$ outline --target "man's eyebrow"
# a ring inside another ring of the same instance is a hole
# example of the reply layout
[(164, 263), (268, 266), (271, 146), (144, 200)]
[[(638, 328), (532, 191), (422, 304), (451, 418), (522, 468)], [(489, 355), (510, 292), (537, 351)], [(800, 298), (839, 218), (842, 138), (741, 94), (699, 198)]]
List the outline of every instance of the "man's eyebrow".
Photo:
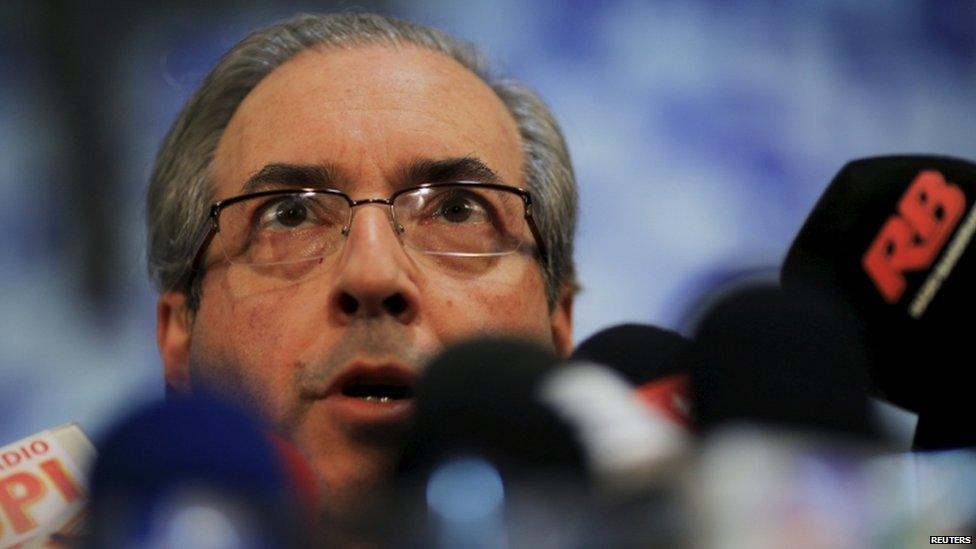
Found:
[(470, 181), (488, 183), (500, 183), (501, 179), (498, 174), (480, 159), (470, 156), (451, 158), (437, 160), (427, 159), (419, 159), (412, 162), (403, 169), (400, 178), (400, 186), (406, 186), (424, 183), (435, 183), (457, 181)]
[[(341, 172), (336, 165), (330, 163), (310, 164), (271, 163), (265, 166), (248, 178), (242, 187), (241, 192), (246, 193), (279, 188), (335, 188), (343, 190)], [(480, 159), (470, 156), (435, 160), (422, 158), (412, 161), (397, 174), (396, 187), (404, 187), (424, 183), (433, 183), (457, 181), (470, 181), (486, 183), (501, 183), (501, 177)]]
[(318, 164), (312, 165), (280, 163), (273, 163), (265, 166), (248, 178), (242, 187), (242, 192), (246, 193), (275, 188), (287, 187), (304, 188), (335, 188), (340, 182), (338, 175), (339, 171), (335, 165), (329, 164)]

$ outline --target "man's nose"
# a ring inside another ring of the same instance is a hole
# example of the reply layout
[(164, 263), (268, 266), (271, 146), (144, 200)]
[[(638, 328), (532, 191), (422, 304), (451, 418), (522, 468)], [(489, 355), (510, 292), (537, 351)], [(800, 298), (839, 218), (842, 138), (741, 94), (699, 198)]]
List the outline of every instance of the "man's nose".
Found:
[(331, 292), (330, 305), (343, 323), (359, 318), (370, 318), (388, 315), (403, 323), (409, 323), (417, 315), (419, 304), (418, 274), (416, 266), (406, 253), (392, 225), (388, 206), (381, 204), (365, 204), (355, 209), (349, 232), (342, 251), (336, 280)]

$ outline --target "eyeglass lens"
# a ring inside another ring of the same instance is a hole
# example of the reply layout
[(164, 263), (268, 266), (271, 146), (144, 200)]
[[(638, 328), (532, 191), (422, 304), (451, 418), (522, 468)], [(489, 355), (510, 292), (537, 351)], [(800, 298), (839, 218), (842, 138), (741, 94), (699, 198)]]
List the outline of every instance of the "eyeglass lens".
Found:
[[(227, 260), (233, 264), (260, 266), (281, 265), (326, 257), (340, 249), (344, 238), (343, 230), (351, 223), (352, 210), (345, 198), (330, 193), (296, 192), (278, 195), (254, 197), (225, 206), (220, 213), (216, 243)], [(521, 196), (505, 190), (465, 186), (440, 186), (418, 189), (398, 195), (393, 204), (393, 213), (402, 242), (407, 247), (426, 254), (453, 257), (495, 257), (512, 253), (520, 248), (525, 231), (524, 206)]]

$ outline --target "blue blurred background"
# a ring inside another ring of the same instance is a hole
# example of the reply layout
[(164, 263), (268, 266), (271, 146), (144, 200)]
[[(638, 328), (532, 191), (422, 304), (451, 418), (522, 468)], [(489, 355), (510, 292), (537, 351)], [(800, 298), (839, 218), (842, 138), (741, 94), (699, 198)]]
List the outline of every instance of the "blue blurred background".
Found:
[(926, 152), (976, 158), (976, 3), (971, 0), (826, 0), (798, 2), (780, 0), (548, 1), (225, 2), (171, 1), (154, 8), (140, 1), (45, 1), (0, 4), (0, 444), (73, 419), (95, 435), (121, 410), (162, 394), (161, 368), (155, 349), (154, 295), (144, 270), (143, 197), (156, 148), (184, 101), (220, 55), (252, 29), (300, 12), (369, 9), (436, 26), (481, 46), (501, 72), (536, 87), (562, 121), (573, 155), (582, 197), (577, 259), (584, 291), (577, 300), (575, 335), (579, 340), (608, 325), (635, 320), (679, 329), (687, 307), (722, 274), (745, 269), (775, 269), (806, 215), (835, 172), (849, 159), (876, 154)]

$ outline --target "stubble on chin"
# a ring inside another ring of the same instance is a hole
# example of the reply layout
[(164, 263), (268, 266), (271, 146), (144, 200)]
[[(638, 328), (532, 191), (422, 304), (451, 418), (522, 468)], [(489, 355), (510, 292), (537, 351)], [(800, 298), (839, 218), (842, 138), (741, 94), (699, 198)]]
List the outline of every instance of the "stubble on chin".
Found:
[(288, 424), (293, 427), (301, 423), (310, 406), (327, 391), (330, 385), (345, 368), (356, 362), (378, 365), (394, 363), (406, 368), (418, 375), (429, 361), (439, 350), (427, 342), (418, 341), (411, 331), (391, 318), (364, 319), (350, 324), (337, 344), (321, 357), (307, 362), (297, 361), (293, 366), (293, 386), (297, 395), (298, 404), (288, 419)]
[[(313, 357), (313, 351), (305, 351), (302, 357), (277, 364), (252, 364), (256, 359), (247, 348), (235, 349), (232, 357), (220, 357), (201, 348), (191, 348), (190, 367), (191, 384), (196, 389), (202, 388), (214, 392), (263, 415), (281, 435), (287, 436), (304, 422), (309, 409), (344, 368), (357, 361), (373, 364), (396, 363), (418, 374), (440, 349), (436, 348), (429, 342), (421, 342), (411, 335), (411, 331), (392, 318), (361, 319), (349, 325), (336, 345)], [(274, 387), (265, 382), (267, 375), (257, 375), (256, 368), (279, 368), (287, 363), (286, 383)], [(287, 395), (272, 393), (286, 391)]]

